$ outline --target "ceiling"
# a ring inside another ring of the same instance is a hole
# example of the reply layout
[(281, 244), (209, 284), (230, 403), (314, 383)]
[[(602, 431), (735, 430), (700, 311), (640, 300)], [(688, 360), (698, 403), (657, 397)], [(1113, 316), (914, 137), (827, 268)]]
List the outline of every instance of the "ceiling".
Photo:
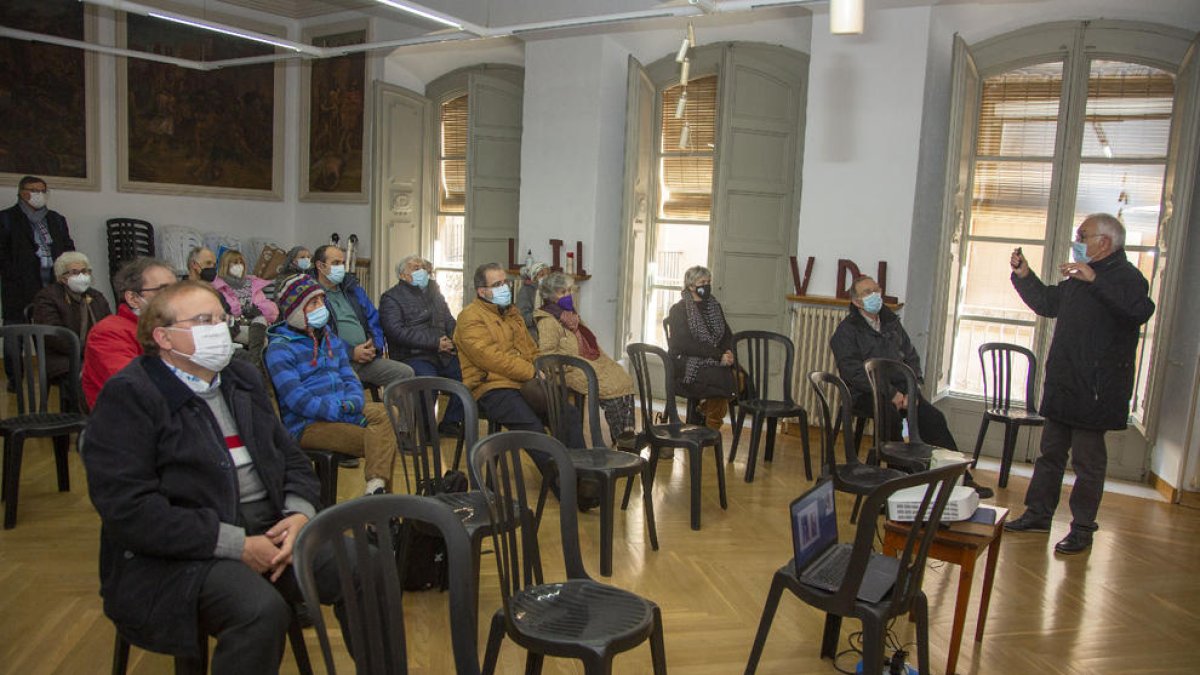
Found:
[(299, 20), (320, 17), (345, 11), (380, 6), (373, 0), (223, 0), (226, 4), (237, 6), (289, 19)]

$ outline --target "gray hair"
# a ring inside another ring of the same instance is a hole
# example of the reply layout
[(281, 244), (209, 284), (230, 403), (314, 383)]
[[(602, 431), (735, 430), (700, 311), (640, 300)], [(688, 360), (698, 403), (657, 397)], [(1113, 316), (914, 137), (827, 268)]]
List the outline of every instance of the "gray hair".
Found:
[(53, 263), (53, 271), (56, 278), (66, 274), (68, 266), (77, 263), (83, 263), (87, 268), (91, 267), (90, 263), (86, 255), (81, 252), (75, 251), (67, 251), (60, 255)]
[(711, 279), (712, 275), (711, 271), (705, 266), (698, 265), (690, 268), (684, 273), (683, 284), (685, 288), (691, 286), (699, 279), (706, 276)]
[(423, 267), (428, 261), (418, 254), (411, 254), (400, 260), (396, 267), (396, 276), (406, 273), (406, 269), (409, 263), (413, 261), (419, 261)]
[(204, 251), (209, 250), (206, 246), (201, 245), (190, 248), (186, 261), (185, 268), (190, 270), (191, 266), (196, 263), (200, 254)]
[(473, 276), (473, 283), (475, 289), (487, 287), (486, 275), (488, 271), (501, 271), (507, 274), (507, 270), (498, 263), (493, 262), (483, 264), (477, 267)]
[(539, 294), (543, 301), (553, 301), (556, 293), (565, 290), (569, 291), (574, 287), (573, 279), (565, 273), (559, 272), (552, 272), (541, 280), (539, 284)]
[(1097, 228), (1097, 233), (1109, 237), (1112, 243), (1113, 250), (1124, 247), (1126, 231), (1120, 220), (1110, 214), (1104, 213), (1095, 213), (1086, 217), (1084, 222), (1091, 221), (1095, 221)]

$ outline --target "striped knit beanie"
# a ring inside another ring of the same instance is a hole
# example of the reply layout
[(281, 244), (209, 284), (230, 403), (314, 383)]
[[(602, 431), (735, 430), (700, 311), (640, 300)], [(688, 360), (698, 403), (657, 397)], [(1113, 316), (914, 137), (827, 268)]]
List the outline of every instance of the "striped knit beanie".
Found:
[(277, 296), (277, 302), (281, 314), (285, 319), (287, 324), (300, 331), (305, 331), (307, 327), (307, 321), (304, 308), (308, 301), (319, 294), (323, 296), (324, 292), (318, 283), (310, 276), (306, 274), (298, 274), (284, 280)]

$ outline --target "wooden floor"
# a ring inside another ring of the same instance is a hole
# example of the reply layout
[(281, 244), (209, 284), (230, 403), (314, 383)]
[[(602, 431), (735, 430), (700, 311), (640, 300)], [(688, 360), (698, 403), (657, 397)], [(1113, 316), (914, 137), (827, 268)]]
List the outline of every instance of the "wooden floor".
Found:
[[(974, 593), (958, 668), (960, 673), (1146, 673), (1197, 672), (1196, 644), (1200, 641), (1200, 510), (1108, 493), (1100, 513), (1101, 528), (1090, 555), (1056, 558), (1051, 545), (1066, 532), (1069, 516), (1061, 512), (1050, 535), (1005, 536), (984, 643), (971, 643), (978, 595)], [(675, 673), (740, 673), (743, 669), (773, 572), (791, 556), (786, 504), (810, 485), (804, 478), (798, 437), (783, 436), (773, 464), (760, 467), (753, 485), (743, 482), (745, 448), (729, 470), (729, 510), (719, 509), (712, 461), (704, 465), (703, 529), (696, 533), (688, 528), (687, 472), (684, 459), (663, 462), (654, 494), (662, 550), (652, 551), (644, 534), (638, 489), (629, 510), (617, 519), (613, 584), (650, 597), (663, 608), (668, 666)], [(21, 481), (19, 522), (15, 530), (0, 531), (0, 674), (105, 673), (110, 667), (114, 630), (102, 614), (97, 582), (98, 519), (87, 498), (84, 473), (76, 455), (72, 457), (72, 489), (67, 495), (55, 492), (50, 445), (28, 445)], [(762, 673), (834, 673), (832, 664), (817, 658), (822, 616), (785, 594), (760, 667)], [(427, 591), (407, 596), (410, 660), (415, 673), (452, 673), (444, 594)], [(931, 647), (933, 672), (943, 672), (958, 570), (935, 562), (925, 577), (932, 613)], [(480, 645), (499, 600), (493, 559), (486, 555), (482, 564)], [(585, 563), (598, 575), (598, 516), (593, 512), (580, 517)], [(555, 527), (543, 526), (541, 535), (548, 581), (562, 574)], [(616, 658), (617, 673), (650, 673), (650, 651), (646, 645)], [(130, 673), (171, 673), (169, 658), (133, 650)], [(998, 490), (995, 502), (1019, 510), (1027, 480), (1015, 477), (1007, 490)], [(521, 673), (525, 655), (509, 641), (501, 652), (502, 672)], [(341, 499), (351, 499), (363, 489), (360, 471), (342, 471)], [(546, 672), (583, 672), (575, 662), (546, 660)], [(839, 497), (843, 540), (849, 539), (848, 502)], [(904, 641), (912, 639), (912, 628), (902, 620), (894, 627)], [(307, 631), (310, 654), (319, 660), (319, 645), (312, 631)], [(340, 672), (354, 672), (340, 641)], [(978, 471), (980, 482), (995, 484), (995, 473)], [(852, 671), (857, 658), (847, 655), (838, 665)], [(841, 648), (858, 623), (846, 621)], [(283, 672), (296, 672), (290, 653), (284, 659)], [(552, 509), (545, 524), (557, 523)]]

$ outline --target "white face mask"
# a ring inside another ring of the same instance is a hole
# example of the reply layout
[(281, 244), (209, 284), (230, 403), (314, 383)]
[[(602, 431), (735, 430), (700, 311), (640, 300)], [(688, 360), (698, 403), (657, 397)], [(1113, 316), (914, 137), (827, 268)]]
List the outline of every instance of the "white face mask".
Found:
[(70, 290), (76, 293), (81, 294), (89, 289), (92, 279), (90, 274), (80, 274), (68, 277), (66, 284)]
[(229, 274), (233, 277), (238, 278), (242, 278), (244, 274), (245, 270), (244, 265), (240, 264), (234, 264), (229, 267)]
[(45, 207), (47, 199), (46, 193), (42, 192), (31, 192), (28, 202), (31, 207), (38, 209)]
[[(223, 323), (209, 325), (198, 325), (191, 327), (191, 331), (195, 349), (190, 355), (171, 350), (176, 354), (187, 359), (197, 366), (213, 372), (220, 372), (228, 365), (232, 357), (234, 349), (228, 326)], [(169, 328), (173, 330), (188, 330), (181, 328)]]

